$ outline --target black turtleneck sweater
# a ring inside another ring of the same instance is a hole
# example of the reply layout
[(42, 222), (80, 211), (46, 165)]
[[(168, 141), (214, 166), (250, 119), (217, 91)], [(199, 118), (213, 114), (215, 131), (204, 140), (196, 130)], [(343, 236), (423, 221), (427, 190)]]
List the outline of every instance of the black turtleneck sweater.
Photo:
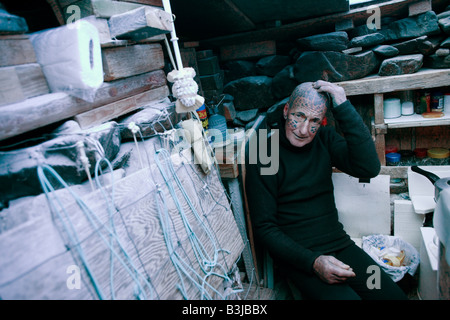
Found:
[[(346, 102), (332, 109), (334, 118), (338, 122), (343, 135), (338, 134), (333, 127), (321, 127), (312, 142), (301, 148), (292, 146), (286, 137), (284, 127), (285, 123), (281, 107), (273, 117), (268, 116), (263, 127), (279, 129), (279, 167), (277, 173), (270, 175), (261, 175), (262, 164), (246, 165), (246, 190), (253, 228), (256, 240), (265, 247), (273, 258), (277, 261), (288, 264), (305, 272), (311, 273), (314, 260), (320, 255), (342, 249), (353, 243), (338, 220), (338, 215), (334, 199), (332, 179), (332, 171), (334, 167), (352, 176), (360, 178), (372, 178), (379, 174), (380, 165), (371, 134), (350, 102)], [(273, 139), (277, 135), (273, 135), (268, 139)]]

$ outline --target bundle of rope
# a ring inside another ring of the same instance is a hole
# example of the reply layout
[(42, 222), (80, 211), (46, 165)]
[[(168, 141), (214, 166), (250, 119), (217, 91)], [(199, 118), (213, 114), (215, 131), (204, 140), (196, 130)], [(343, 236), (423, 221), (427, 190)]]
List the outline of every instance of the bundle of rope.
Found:
[[(114, 205), (114, 180), (112, 176), (111, 194), (109, 198), (101, 183), (98, 175), (101, 170), (100, 165), (104, 160), (112, 173), (112, 165), (106, 158), (102, 158), (96, 162), (95, 175), (95, 180), (99, 189), (100, 189), (106, 203), (109, 217), (109, 226), (106, 225), (67, 184), (53, 168), (45, 164), (39, 165), (37, 169), (38, 177), (50, 207), (59, 219), (63, 228), (69, 239), (69, 248), (75, 248), (78, 255), (99, 299), (103, 300), (107, 297), (104, 293), (92, 269), (81, 244), (76, 228), (72, 222), (65, 206), (57, 194), (46, 174), (49, 174), (69, 192), (96, 233), (110, 252), (110, 295), (111, 299), (115, 299), (114, 283), (114, 258), (118, 261), (131, 278), (135, 285), (134, 294), (137, 299), (150, 299), (154, 297), (153, 289), (150, 283), (150, 279), (142, 274), (133, 262), (117, 234), (113, 218), (117, 211)], [(150, 292), (150, 297), (147, 296), (147, 292)]]

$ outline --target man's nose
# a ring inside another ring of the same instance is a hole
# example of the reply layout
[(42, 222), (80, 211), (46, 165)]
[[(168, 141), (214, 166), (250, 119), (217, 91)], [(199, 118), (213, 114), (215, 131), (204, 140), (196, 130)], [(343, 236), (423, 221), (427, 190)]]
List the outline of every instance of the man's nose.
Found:
[(309, 130), (309, 120), (304, 120), (306, 121), (301, 122), (299, 126), (299, 130), (302, 136), (303, 135), (307, 135)]

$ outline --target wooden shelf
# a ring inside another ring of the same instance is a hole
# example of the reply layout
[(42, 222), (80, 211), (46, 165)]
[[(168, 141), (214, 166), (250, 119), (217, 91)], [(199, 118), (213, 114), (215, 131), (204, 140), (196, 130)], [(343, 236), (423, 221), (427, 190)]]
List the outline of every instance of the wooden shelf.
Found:
[(340, 82), (338, 84), (345, 89), (347, 95), (351, 96), (369, 94), (378, 94), (399, 91), (425, 89), (450, 85), (450, 69), (426, 69), (424, 68), (416, 73), (412, 74), (393, 76), (382, 76), (374, 75), (355, 80)]
[(390, 119), (385, 119), (385, 123), (388, 129), (404, 128), (409, 127), (420, 127), (433, 126), (450, 125), (450, 111), (443, 115), (443, 117), (439, 118), (425, 118), (419, 114), (415, 114), (408, 116), (402, 116), (398, 118)]
[(450, 69), (428, 69), (424, 68), (413, 74), (400, 75), (396, 76), (385, 76), (373, 75), (360, 79), (336, 83), (344, 88), (347, 96), (367, 95), (372, 94), (374, 98), (374, 119), (372, 123), (372, 131), (379, 159), (382, 165), (385, 166), (385, 135), (389, 129), (416, 127), (441, 126), (450, 125), (450, 109), (442, 118), (424, 118), (423, 116), (416, 114), (409, 116), (403, 116), (393, 119), (384, 119), (384, 109), (383, 104), (384, 98), (384, 94), (392, 92), (401, 91), (427, 89), (450, 86)]

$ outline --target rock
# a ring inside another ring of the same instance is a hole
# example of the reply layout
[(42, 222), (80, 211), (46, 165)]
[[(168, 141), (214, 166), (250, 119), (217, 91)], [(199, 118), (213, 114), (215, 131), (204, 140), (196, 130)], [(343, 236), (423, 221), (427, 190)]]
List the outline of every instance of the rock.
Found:
[(445, 57), (450, 54), (450, 49), (445, 48), (441, 48), (437, 50), (436, 50), (435, 54), (440, 57)]
[(398, 49), (400, 55), (406, 55), (415, 53), (419, 53), (419, 45), (421, 44), (422, 47), (424, 47), (423, 43), (427, 40), (428, 36), (420, 36), (422, 37), (415, 38), (410, 40), (404, 41), (400, 43), (392, 44), (392, 46)]
[(415, 54), (413, 55), (409, 55), (399, 56), (392, 58), (387, 59), (383, 61), (380, 67), (378, 74), (381, 76), (389, 76), (407, 74), (411, 74), (416, 72), (422, 67), (423, 61), (423, 54)]
[(80, 133), (82, 130), (80, 126), (77, 121), (71, 120), (69, 120), (65, 122), (51, 133), (54, 134), (69, 134)]
[(300, 50), (307, 51), (341, 51), (347, 49), (349, 41), (347, 33), (343, 31), (339, 31), (335, 32), (331, 32), (331, 33), (315, 35), (303, 38), (297, 39), (297, 44)]
[(417, 43), (417, 47), (419, 52), (425, 55), (428, 55), (432, 54), (437, 50), (441, 43), (443, 38), (440, 36), (436, 36), (432, 37), (428, 37), (425, 41), (418, 41)]
[(450, 16), (442, 19), (439, 19), (438, 22), (439, 26), (444, 33), (449, 34), (450, 34)]
[(224, 84), (244, 77), (253, 76), (257, 75), (256, 70), (256, 65), (254, 62), (243, 60), (234, 60), (228, 62), (224, 64), (223, 68), (225, 77)]
[(351, 40), (349, 44), (349, 47), (369, 47), (373, 46), (378, 45), (384, 42), (385, 39), (383, 34), (379, 33), (371, 33), (373, 34), (369, 34), (361, 36), (356, 37)]
[(422, 14), (415, 16), (409, 17), (390, 23), (387, 28), (379, 31), (385, 36), (385, 41), (392, 41), (404, 39), (415, 38), (425, 35), (432, 35), (439, 34), (440, 30), (436, 14), (432, 11), (429, 11)]
[(363, 25), (355, 27), (351, 29), (347, 30), (348, 36), (351, 38), (353, 38), (370, 34), (374, 33), (378, 33), (379, 30), (375, 29), (377, 28), (372, 29), (368, 28), (367, 25), (368, 24), (363, 24)]
[(279, 72), (273, 79), (272, 86), (272, 90), (273, 94), (276, 99), (281, 99), (290, 95), (294, 89), (298, 84), (298, 83), (294, 76), (294, 65), (289, 65)]
[(444, 11), (444, 12), (437, 14), (437, 16), (438, 20), (443, 19), (449, 17), (450, 17), (450, 11)]
[(257, 115), (258, 115), (259, 109), (248, 109), (250, 110), (241, 111), (237, 112), (236, 116), (236, 120), (237, 119), (244, 123), (247, 123), (255, 119), (256, 119)]
[[(0, 154), (0, 162), (3, 164), (0, 167), (0, 196), (2, 201), (7, 201), (26, 196), (41, 194), (43, 191), (37, 175), (37, 168), (39, 163), (49, 165), (65, 180), (68, 185), (78, 184), (87, 179), (77, 146), (78, 141), (82, 141), (85, 148), (86, 155), (89, 159), (91, 175), (94, 174), (95, 164), (99, 156), (96, 144), (99, 142), (105, 153), (108, 160), (112, 160), (116, 155), (120, 148), (120, 132), (119, 128), (115, 122), (111, 122), (98, 127), (92, 128), (88, 131), (77, 132), (73, 134), (64, 133), (63, 135), (31, 147), (11, 151)], [(52, 182), (55, 189), (62, 188), (60, 184), (56, 182), (54, 178), (48, 177)]]
[(272, 84), (272, 78), (265, 76), (250, 76), (229, 82), (224, 88), (224, 93), (231, 94), (234, 98), (234, 104), (236, 111), (240, 111), (257, 108), (262, 109), (270, 107), (273, 103), (274, 99), (271, 88)]
[(276, 55), (271, 55), (273, 56), (268, 56), (260, 59), (256, 64), (256, 70), (259, 75), (263, 75), (273, 77), (285, 67), (290, 63), (290, 59), (288, 56)]
[(390, 45), (380, 45), (372, 49), (376, 54), (382, 57), (393, 57), (398, 55), (399, 54), (399, 50), (396, 48)]
[(326, 52), (321, 52), (315, 51), (313, 52), (306, 52), (299, 57), (294, 66), (294, 72), (295, 78), (299, 83), (311, 81), (315, 81), (320, 79), (332, 82), (344, 81), (362, 78), (368, 75), (378, 68), (379, 63), (377, 58), (373, 51), (368, 51), (355, 55), (348, 55), (341, 53), (328, 51)]
[(219, 105), (218, 110), (219, 114), (225, 117), (227, 121), (233, 121), (236, 117), (236, 111), (235, 109), (233, 100), (226, 100), (225, 98), (224, 102)]
[[(147, 137), (166, 130), (172, 129), (177, 122), (177, 114), (175, 110), (175, 104), (167, 98), (148, 105), (136, 113), (121, 119), (119, 123), (123, 125), (121, 131), (122, 140), (133, 140), (133, 132), (127, 127), (132, 121), (139, 127), (141, 132), (144, 137)], [(137, 136), (138, 141), (141, 140), (139, 132)]]
[(443, 41), (440, 45), (440, 47), (445, 48), (450, 48), (450, 37), (447, 38), (447, 39)]
[(450, 54), (445, 57), (441, 57), (435, 54), (432, 55), (426, 56), (424, 60), (424, 66), (428, 68), (437, 69), (443, 69), (450, 68)]
[[(116, 122), (111, 121), (84, 131), (91, 139), (98, 140), (103, 148), (106, 159), (110, 160), (114, 159), (120, 149), (121, 141), (121, 132), (120, 128)], [(94, 150), (96, 146), (89, 146)]]

